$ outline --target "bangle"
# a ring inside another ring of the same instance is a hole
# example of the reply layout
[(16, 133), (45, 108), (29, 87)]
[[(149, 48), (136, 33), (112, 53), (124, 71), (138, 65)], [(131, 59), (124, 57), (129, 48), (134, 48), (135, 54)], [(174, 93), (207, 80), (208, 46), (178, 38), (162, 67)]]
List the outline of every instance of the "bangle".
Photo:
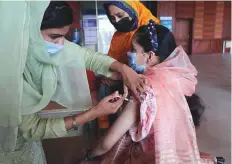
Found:
[(75, 117), (74, 115), (72, 118), (72, 125), (74, 130), (77, 130), (77, 126), (78, 128)]
[(78, 127), (76, 121), (75, 116), (72, 116), (72, 128), (69, 130), (68, 131), (78, 130), (77, 129)]

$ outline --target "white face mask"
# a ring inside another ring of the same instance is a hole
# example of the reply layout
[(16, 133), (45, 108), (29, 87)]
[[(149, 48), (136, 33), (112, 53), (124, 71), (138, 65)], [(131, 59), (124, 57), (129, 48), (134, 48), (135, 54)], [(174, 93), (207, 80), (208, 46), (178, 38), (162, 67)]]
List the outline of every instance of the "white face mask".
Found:
[(45, 40), (45, 42), (47, 49), (49, 55), (52, 56), (56, 55), (56, 54), (64, 48), (64, 45), (57, 44), (49, 42)]

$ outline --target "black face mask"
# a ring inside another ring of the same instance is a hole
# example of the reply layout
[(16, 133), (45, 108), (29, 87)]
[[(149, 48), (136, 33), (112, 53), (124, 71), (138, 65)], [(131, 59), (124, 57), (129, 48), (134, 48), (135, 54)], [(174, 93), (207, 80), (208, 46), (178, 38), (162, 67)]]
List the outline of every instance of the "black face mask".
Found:
[(133, 30), (134, 30), (134, 26), (133, 28), (135, 21), (134, 19), (130, 20), (129, 17), (124, 17), (126, 18), (122, 18), (120, 21), (113, 23), (112, 22), (113, 26), (118, 30), (116, 31), (123, 32), (129, 32)]

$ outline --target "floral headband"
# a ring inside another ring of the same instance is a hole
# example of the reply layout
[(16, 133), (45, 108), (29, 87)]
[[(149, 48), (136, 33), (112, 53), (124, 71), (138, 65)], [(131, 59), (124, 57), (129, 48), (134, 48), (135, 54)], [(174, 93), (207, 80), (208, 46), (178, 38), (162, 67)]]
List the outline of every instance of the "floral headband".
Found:
[(155, 26), (155, 23), (151, 18), (148, 23), (148, 28), (149, 36), (152, 46), (153, 49), (152, 49), (155, 53), (158, 49), (158, 43), (157, 34)]

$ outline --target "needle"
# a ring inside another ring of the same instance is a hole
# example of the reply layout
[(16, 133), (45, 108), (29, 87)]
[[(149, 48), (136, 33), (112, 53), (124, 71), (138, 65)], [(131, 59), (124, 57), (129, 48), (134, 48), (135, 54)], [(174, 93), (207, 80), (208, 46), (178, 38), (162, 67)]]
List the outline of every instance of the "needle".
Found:
[[(124, 101), (130, 102), (134, 102), (134, 101), (128, 98), (124, 98)], [(121, 98), (122, 96), (121, 95), (117, 98)]]
[(128, 98), (125, 98), (124, 101), (130, 102), (134, 102), (134, 101)]

